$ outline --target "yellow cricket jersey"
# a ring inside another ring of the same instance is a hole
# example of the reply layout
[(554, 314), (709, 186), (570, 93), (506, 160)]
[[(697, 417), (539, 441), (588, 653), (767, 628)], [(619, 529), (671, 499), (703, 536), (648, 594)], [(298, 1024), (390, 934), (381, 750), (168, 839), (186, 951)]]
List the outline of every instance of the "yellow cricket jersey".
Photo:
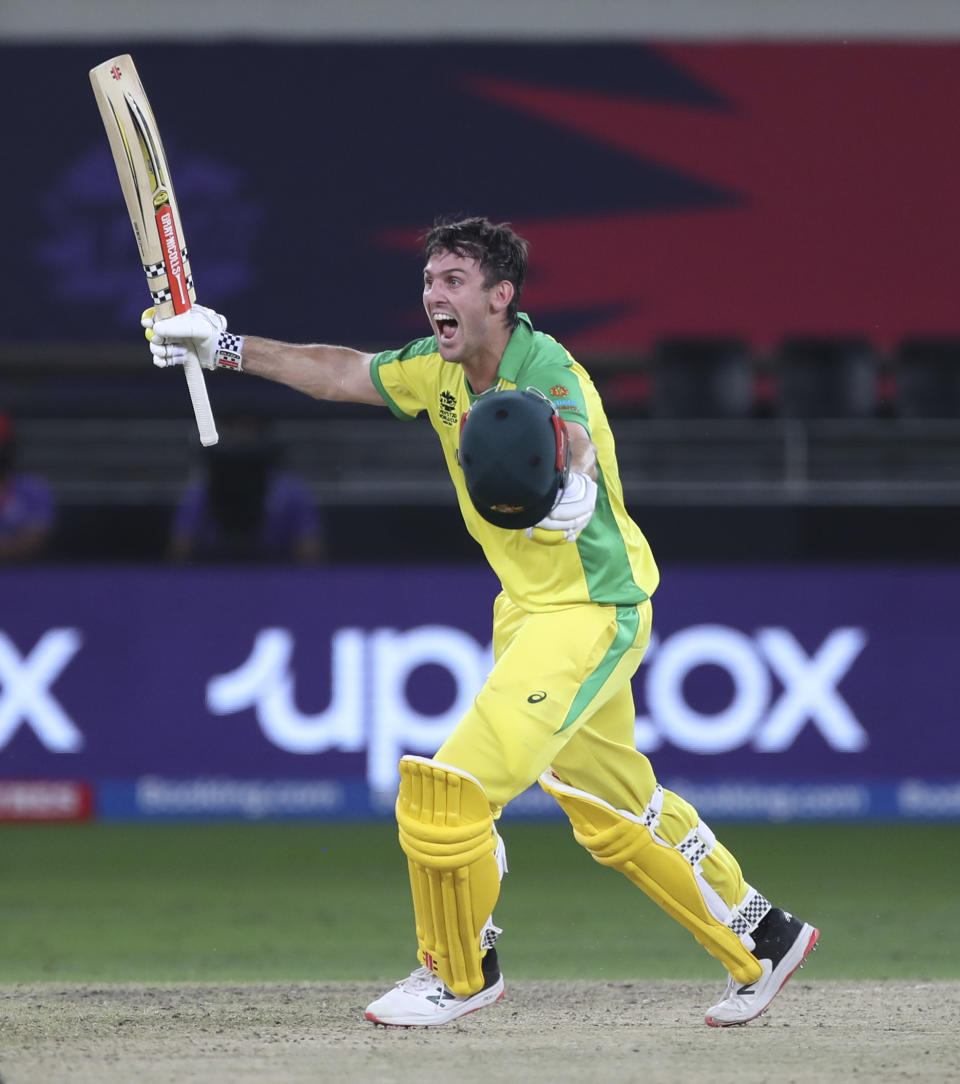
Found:
[(551, 398), (563, 418), (584, 425), (596, 446), (598, 461), (598, 499), (595, 513), (574, 544), (548, 545), (526, 537), (525, 531), (500, 528), (485, 521), (476, 511), (467, 492), (457, 456), (461, 416), (479, 398), (470, 389), (461, 366), (441, 358), (435, 336), (416, 340), (400, 350), (378, 353), (371, 362), (371, 379), (396, 417), (410, 421), (424, 409), (439, 436), (467, 530), (476, 539), (510, 599), (528, 612), (548, 611), (589, 602), (610, 605), (634, 605), (651, 596), (660, 578), (648, 543), (625, 509), (613, 438), (599, 396), (586, 370), (552, 337), (534, 330), (528, 317), (522, 313), (498, 368), (498, 380), (486, 394), (498, 390), (536, 388)]

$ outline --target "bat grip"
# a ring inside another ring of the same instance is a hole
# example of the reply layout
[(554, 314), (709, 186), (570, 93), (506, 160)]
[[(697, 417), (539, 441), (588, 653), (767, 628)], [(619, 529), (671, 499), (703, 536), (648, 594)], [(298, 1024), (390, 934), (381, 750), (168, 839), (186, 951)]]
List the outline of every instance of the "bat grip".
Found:
[(215, 445), (219, 439), (209, 399), (202, 367), (196, 357), (189, 354), (183, 368), (199, 433), (201, 444), (206, 447)]

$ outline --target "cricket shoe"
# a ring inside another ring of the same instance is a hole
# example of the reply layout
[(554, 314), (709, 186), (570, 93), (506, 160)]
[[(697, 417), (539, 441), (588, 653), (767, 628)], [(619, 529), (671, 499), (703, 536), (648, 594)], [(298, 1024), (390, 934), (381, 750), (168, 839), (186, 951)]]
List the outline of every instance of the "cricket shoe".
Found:
[(498, 966), (496, 951), (490, 948), (481, 961), (485, 984), (481, 990), (471, 996), (458, 996), (447, 987), (442, 980), (426, 967), (418, 968), (407, 978), (397, 983), (393, 989), (367, 1006), (364, 1017), (381, 1025), (406, 1026), (431, 1026), (442, 1025), (493, 1003), (504, 996), (504, 982)]
[(763, 969), (763, 975), (751, 985), (741, 985), (730, 975), (722, 999), (707, 1011), (705, 1019), (708, 1026), (719, 1027), (745, 1024), (761, 1015), (766, 1010), (794, 972), (802, 966), (807, 956), (816, 946), (819, 936), (818, 930), (780, 909), (772, 908), (752, 933), (755, 944), (753, 951)]

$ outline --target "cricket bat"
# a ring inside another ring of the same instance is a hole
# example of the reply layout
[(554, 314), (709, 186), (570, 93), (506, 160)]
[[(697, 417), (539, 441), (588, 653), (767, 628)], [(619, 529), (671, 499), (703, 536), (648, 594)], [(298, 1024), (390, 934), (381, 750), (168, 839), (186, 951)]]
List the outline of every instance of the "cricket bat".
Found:
[[(179, 213), (170, 172), (154, 115), (131, 56), (124, 54), (106, 61), (89, 71), (92, 86), (106, 131), (158, 320), (189, 310), (196, 296)], [(184, 370), (202, 445), (216, 445), (218, 438), (202, 369), (197, 359), (190, 360)]]

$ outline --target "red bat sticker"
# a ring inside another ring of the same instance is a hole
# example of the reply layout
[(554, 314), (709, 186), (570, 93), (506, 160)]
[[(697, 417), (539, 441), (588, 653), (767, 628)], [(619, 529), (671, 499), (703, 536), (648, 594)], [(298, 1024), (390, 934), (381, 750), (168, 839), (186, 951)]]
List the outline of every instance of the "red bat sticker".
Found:
[(156, 211), (156, 220), (158, 231), (164, 249), (164, 257), (174, 310), (178, 314), (186, 311), (192, 306), (187, 292), (179, 240), (176, 230), (172, 209), (169, 204), (165, 204)]

